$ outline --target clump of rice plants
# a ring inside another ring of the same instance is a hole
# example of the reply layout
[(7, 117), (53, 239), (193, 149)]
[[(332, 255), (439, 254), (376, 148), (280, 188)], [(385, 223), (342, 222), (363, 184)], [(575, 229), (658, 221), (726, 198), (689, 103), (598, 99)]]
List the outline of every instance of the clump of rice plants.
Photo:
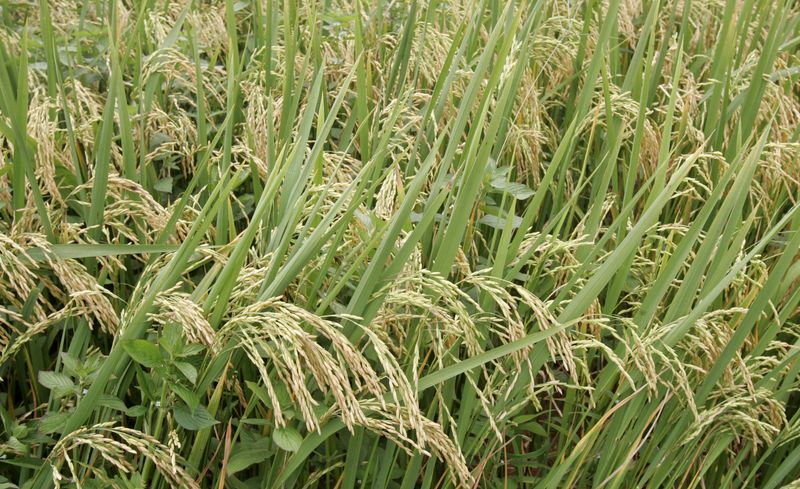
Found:
[(290, 0), (3, 0), (0, 11), (0, 488), (381, 488), (780, 488), (800, 485), (800, 4), (793, 0), (396, 0), (297, 2)]

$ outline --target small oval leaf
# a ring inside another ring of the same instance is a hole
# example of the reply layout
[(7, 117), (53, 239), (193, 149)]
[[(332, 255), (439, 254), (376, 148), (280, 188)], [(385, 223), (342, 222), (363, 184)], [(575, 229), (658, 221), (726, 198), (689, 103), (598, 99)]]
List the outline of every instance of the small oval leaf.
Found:
[(296, 452), (301, 446), (303, 439), (299, 432), (293, 428), (289, 427), (283, 428), (275, 428), (273, 432), (273, 441), (282, 449), (289, 452)]
[(203, 406), (196, 406), (194, 410), (190, 411), (187, 405), (180, 405), (174, 409), (173, 413), (176, 422), (185, 429), (195, 431), (210, 427), (218, 423)]
[(142, 365), (149, 368), (154, 368), (159, 366), (163, 363), (163, 358), (160, 350), (158, 346), (146, 340), (138, 339), (129, 341), (123, 345), (126, 352), (130, 355), (133, 360)]

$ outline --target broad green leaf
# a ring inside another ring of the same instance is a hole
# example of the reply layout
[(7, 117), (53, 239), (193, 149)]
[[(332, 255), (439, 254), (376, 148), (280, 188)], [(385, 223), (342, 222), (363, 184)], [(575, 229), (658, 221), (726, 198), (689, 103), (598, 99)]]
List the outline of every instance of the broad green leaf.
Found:
[(104, 395), (98, 400), (98, 405), (109, 408), (113, 410), (127, 413), (128, 409), (124, 402), (118, 398), (108, 395)]
[(147, 411), (147, 407), (141, 405), (137, 405), (129, 408), (125, 412), (127, 416), (134, 417), (138, 417), (143, 415), (148, 412)]
[(195, 384), (197, 380), (197, 369), (192, 365), (186, 362), (175, 362), (175, 366), (181, 373), (191, 384)]
[(289, 452), (297, 452), (303, 442), (303, 438), (298, 431), (291, 427), (288, 426), (283, 428), (275, 428), (272, 433), (272, 439), (278, 447)]
[(49, 389), (63, 392), (71, 389), (75, 387), (75, 385), (71, 378), (66, 375), (57, 372), (49, 371), (40, 371), (38, 374), (38, 380), (40, 384)]
[(186, 405), (179, 405), (174, 408), (173, 413), (175, 421), (182, 427), (188, 430), (195, 431), (210, 427), (218, 423), (209, 413), (206, 408), (200, 405), (196, 406), (194, 410), (190, 410)]
[(164, 360), (159, 346), (146, 340), (136, 339), (124, 342), (124, 349), (132, 359), (141, 365), (148, 368), (155, 368), (163, 365)]
[(527, 199), (534, 195), (535, 192), (526, 185), (521, 183), (510, 181), (503, 177), (499, 177), (492, 180), (491, 183), (492, 188), (500, 191), (509, 193), (511, 195), (516, 199), (523, 200)]
[(274, 454), (274, 450), (270, 448), (246, 447), (236, 446), (228, 462), (227, 468), (228, 474), (234, 474), (243, 470), (255, 464), (261, 463), (265, 461)]

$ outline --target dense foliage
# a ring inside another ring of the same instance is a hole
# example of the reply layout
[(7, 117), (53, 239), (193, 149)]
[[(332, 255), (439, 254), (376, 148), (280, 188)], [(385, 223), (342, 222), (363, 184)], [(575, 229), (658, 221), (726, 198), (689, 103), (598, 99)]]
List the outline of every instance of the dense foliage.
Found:
[(800, 286), (800, 5), (794, 0), (324, 0), (1, 0), (0, 16), (0, 488), (335, 488), (800, 487)]

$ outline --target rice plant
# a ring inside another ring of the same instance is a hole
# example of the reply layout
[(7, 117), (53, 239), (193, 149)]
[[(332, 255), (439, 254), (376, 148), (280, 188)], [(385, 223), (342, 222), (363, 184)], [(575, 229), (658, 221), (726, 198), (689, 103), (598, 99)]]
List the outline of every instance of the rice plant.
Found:
[(793, 0), (324, 0), (0, 0), (0, 488), (281, 488), (309, 489), (516, 488), (800, 488), (800, 4)]

